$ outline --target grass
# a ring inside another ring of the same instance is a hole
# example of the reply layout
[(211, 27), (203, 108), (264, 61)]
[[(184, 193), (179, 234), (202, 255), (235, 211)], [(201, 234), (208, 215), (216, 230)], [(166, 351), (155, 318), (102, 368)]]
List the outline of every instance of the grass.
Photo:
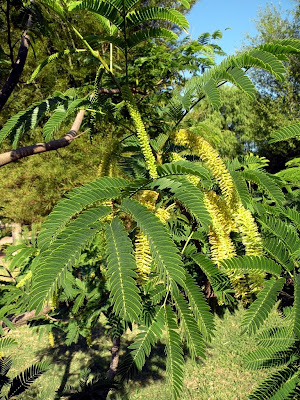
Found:
[[(241, 309), (234, 314), (226, 312), (222, 319), (216, 316), (216, 328), (215, 336), (208, 346), (206, 360), (195, 363), (187, 357), (185, 369), (184, 390), (181, 400), (244, 400), (252, 389), (266, 377), (268, 371), (248, 371), (243, 364), (243, 355), (255, 348), (255, 340), (241, 333), (240, 324), (245, 310)], [(62, 344), (62, 340), (57, 335), (55, 348), (50, 347), (46, 336), (40, 337), (26, 326), (21, 327), (9, 334), (17, 340), (18, 346), (8, 350), (14, 361), (12, 372), (13, 376), (33, 363), (43, 360), (50, 360), (51, 367), (19, 400), (52, 400), (59, 397), (55, 397), (55, 391), (60, 391), (66, 382), (75, 384), (78, 380), (78, 376), (81, 370), (86, 367), (91, 367), (92, 371), (107, 371), (110, 359), (110, 343), (104, 335), (104, 329), (100, 324), (93, 336), (93, 344), (89, 349), (84, 342), (68, 347)], [(141, 373), (123, 386), (120, 391), (112, 391), (109, 396), (109, 400), (143, 400), (147, 399), (164, 400), (170, 400), (170, 395), (165, 378), (165, 367), (164, 346), (160, 344), (153, 349), (150, 357)], [(123, 341), (123, 352), (132, 338), (132, 334), (126, 336)], [(271, 325), (278, 317), (274, 311), (266, 324)]]

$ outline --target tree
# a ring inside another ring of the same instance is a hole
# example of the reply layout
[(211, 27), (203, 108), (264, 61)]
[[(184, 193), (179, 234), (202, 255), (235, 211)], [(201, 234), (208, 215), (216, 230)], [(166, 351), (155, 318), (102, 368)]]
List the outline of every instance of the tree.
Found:
[[(241, 287), (241, 280), (257, 291), (264, 281), (265, 272), (275, 277), (265, 282), (266, 290), (272, 285), (279, 290), (284, 278), (279, 279), (281, 267), (264, 256), (260, 234), (247, 204), (260, 209), (260, 201), (252, 200), (247, 186), (253, 183), (259, 186), (261, 200), (283, 208), (284, 196), (275, 180), (260, 169), (263, 160), (257, 158), (234, 162), (227, 168), (218, 154), (207, 141), (187, 129), (179, 129), (180, 124), (188, 113), (205, 97), (216, 109), (221, 103), (219, 86), (228, 81), (253, 97), (256, 89), (244, 71), (250, 67), (265, 68), (282, 81), (285, 71), (280, 59), (282, 54), (300, 54), (300, 45), (298, 40), (280, 41), (228, 58), (220, 64), (191, 79), (182, 91), (177, 92), (161, 111), (162, 130), (150, 140), (137, 105), (139, 93), (129, 86), (129, 49), (143, 40), (158, 36), (173, 37), (174, 32), (158, 27), (135, 28), (145, 20), (166, 19), (181, 26), (187, 25), (185, 19), (173, 9), (138, 8), (134, 2), (124, 3), (115, 1), (96, 3), (87, 1), (71, 3), (70, 9), (78, 8), (95, 12), (106, 18), (119, 29), (121, 35), (108, 38), (124, 52), (125, 70), (121, 75), (114, 74), (96, 49), (85, 38), (83, 43), (101, 64), (96, 77), (93, 96), (70, 103), (61, 95), (49, 98), (46, 105), (42, 102), (15, 116), (7, 122), (0, 135), (2, 139), (36, 125), (46, 111), (57, 110), (57, 104), (66, 102), (66, 113), (71, 109), (74, 113), (81, 109), (102, 114), (111, 122), (121, 115), (120, 124), (127, 132), (118, 130), (115, 137), (131, 155), (132, 163), (128, 166), (129, 177), (103, 177), (73, 190), (55, 207), (41, 228), (37, 242), (38, 249), (19, 248), (18, 258), (27, 265), (17, 284), (3, 287), (1, 319), (8, 322), (7, 316), (18, 311), (33, 310), (37, 313), (61, 312), (57, 302), (71, 303), (68, 313), (75, 316), (65, 328), (69, 343), (77, 339), (79, 334), (89, 338), (90, 330), (102, 312), (106, 315), (112, 327), (114, 355), (118, 354), (119, 340), (122, 330), (136, 322), (141, 329), (118, 371), (124, 378), (136, 368), (141, 369), (154, 344), (166, 333), (167, 372), (173, 397), (178, 399), (182, 390), (183, 368), (183, 343), (186, 343), (192, 358), (204, 357), (204, 341), (210, 339), (213, 329), (213, 319), (208, 305), (200, 289), (204, 285), (206, 294), (214, 292), (221, 303), (234, 303), (232, 286)], [(101, 268), (79, 280), (80, 255), (98, 234), (101, 238)], [(101, 77), (104, 72), (115, 96), (113, 100), (99, 98)], [(202, 163), (194, 163), (176, 152), (176, 146), (191, 152)], [(109, 377), (113, 378), (116, 373), (116, 363), (112, 362)], [(28, 256), (35, 258), (28, 267)], [(107, 389), (101, 394), (104, 399), (107, 394)], [(237, 266), (240, 273), (233, 274)], [(52, 129), (56, 126), (52, 117)]]

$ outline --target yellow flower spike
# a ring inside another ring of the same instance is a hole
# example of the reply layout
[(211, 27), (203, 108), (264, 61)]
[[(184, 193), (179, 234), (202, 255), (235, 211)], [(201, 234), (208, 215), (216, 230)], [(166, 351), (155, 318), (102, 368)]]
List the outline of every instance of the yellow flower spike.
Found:
[(51, 348), (52, 346), (52, 349), (55, 345), (54, 336), (52, 332), (52, 330), (48, 332), (48, 341)]
[(30, 270), (25, 276), (25, 277), (20, 280), (20, 282), (15, 286), (18, 288), (23, 287), (26, 283), (28, 281), (32, 278), (32, 271)]
[(109, 141), (107, 146), (105, 152), (102, 157), (102, 160), (98, 168), (98, 172), (97, 173), (98, 177), (111, 176), (112, 176), (111, 171), (112, 173), (112, 162), (114, 159), (114, 155), (119, 145), (119, 141), (117, 139), (113, 139)]
[(200, 136), (194, 133), (181, 129), (175, 136), (175, 144), (186, 146), (203, 160), (211, 171), (218, 183), (220, 187), (222, 193), (225, 199), (227, 204), (231, 204), (234, 200), (235, 196), (235, 190), (233, 181), (231, 176), (226, 167), (226, 166), (216, 150), (205, 140)]
[(263, 250), (262, 241), (259, 233), (258, 228), (252, 215), (250, 211), (245, 208), (241, 203), (239, 203), (237, 209), (236, 213), (234, 214), (234, 218), (239, 232), (241, 236), (243, 244), (245, 248), (246, 255), (251, 255), (260, 256), (263, 254)]
[(136, 271), (138, 275), (137, 283), (144, 285), (148, 279), (150, 272), (151, 268), (152, 258), (150, 254), (150, 248), (148, 240), (146, 236), (140, 231), (136, 234), (135, 245), (135, 256), (137, 267)]
[(154, 179), (158, 177), (155, 160), (153, 153), (150, 146), (149, 139), (144, 126), (141, 116), (137, 107), (133, 96), (128, 86), (122, 86), (122, 95), (130, 115), (134, 123), (137, 133), (137, 135), (141, 149), (145, 159), (147, 168), (149, 172), (151, 178)]

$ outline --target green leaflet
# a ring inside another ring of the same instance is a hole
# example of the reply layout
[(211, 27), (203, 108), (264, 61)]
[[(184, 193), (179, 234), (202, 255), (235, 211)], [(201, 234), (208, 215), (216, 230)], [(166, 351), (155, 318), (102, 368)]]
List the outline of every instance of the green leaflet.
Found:
[(176, 319), (176, 316), (172, 310), (171, 306), (167, 305), (165, 308), (165, 325), (167, 344), (166, 342), (167, 364), (167, 373), (169, 384), (171, 388), (172, 392), (172, 396), (174, 400), (178, 400), (182, 390), (183, 386), (184, 370), (183, 371), (184, 362), (182, 346), (180, 338), (178, 331), (178, 327)]
[(260, 348), (249, 353), (244, 357), (244, 360), (247, 368), (253, 370), (270, 367), (281, 366), (290, 362), (294, 359), (292, 357), (292, 351), (285, 350), (283, 351), (279, 351), (275, 348), (269, 347), (271, 348)]
[(139, 371), (143, 368), (146, 359), (150, 354), (152, 346), (156, 343), (161, 336), (164, 325), (164, 308), (164, 306), (157, 307), (156, 312), (149, 326), (142, 326), (139, 328), (140, 330), (134, 342), (129, 346), (130, 352), (125, 358), (118, 371), (119, 374), (123, 377), (128, 376), (133, 368), (137, 368)]
[(65, 51), (55, 53), (48, 57), (40, 64), (38, 66), (34, 71), (31, 76), (27, 82), (27, 84), (29, 84), (33, 82), (33, 81), (42, 70), (43, 68), (52, 62), (66, 55), (77, 53), (87, 52), (87, 50), (85, 49), (66, 49), (68, 50), (63, 50)]
[(234, 271), (238, 273), (257, 272), (266, 272), (278, 276), (281, 274), (281, 267), (276, 263), (272, 260), (262, 256), (239, 256), (234, 258), (222, 261), (221, 262), (222, 267), (229, 270)]
[(138, 321), (142, 309), (140, 297), (138, 293), (139, 291), (133, 278), (136, 278), (136, 273), (134, 272), (137, 268), (133, 252), (132, 243), (124, 229), (120, 220), (116, 218), (106, 228), (107, 246), (108, 268), (110, 296), (115, 314), (120, 317), (131, 322)]
[(265, 230), (281, 240), (289, 251), (292, 253), (300, 249), (300, 240), (296, 230), (293, 226), (289, 225), (281, 220), (270, 215), (264, 215), (263, 217), (259, 218), (259, 222), (263, 225), (262, 226)]
[(271, 138), (268, 143), (276, 143), (276, 142), (288, 140), (293, 138), (300, 139), (300, 123), (295, 123), (295, 124), (288, 126), (282, 128), (276, 131), (271, 134)]
[(247, 311), (243, 320), (242, 325), (247, 331), (251, 334), (255, 333), (263, 323), (267, 317), (275, 303), (276, 302), (278, 293), (282, 288), (285, 282), (285, 278), (280, 278), (277, 280), (274, 278), (269, 279), (271, 280), (265, 282), (265, 288), (258, 294), (257, 298), (251, 305)]
[(298, 339), (299, 341), (300, 339), (300, 275), (299, 273), (294, 276), (294, 295), (293, 316), (293, 327), (294, 333)]
[(58, 96), (51, 97), (39, 103), (35, 103), (26, 110), (20, 112), (12, 117), (5, 123), (3, 127), (0, 131), (0, 144), (10, 135), (14, 137), (13, 148), (17, 147), (19, 139), (21, 138), (23, 134), (36, 127), (39, 122), (46, 112), (53, 110), (57, 105), (59, 103), (66, 100), (66, 97), (63, 95), (56, 95)]
[(278, 238), (270, 237), (268, 237), (263, 239), (263, 247), (266, 252), (277, 262), (281, 264), (287, 271), (291, 271), (294, 267), (294, 265), (291, 258), (288, 250), (285, 244)]
[(280, 205), (285, 201), (284, 196), (280, 188), (279, 187), (271, 177), (266, 173), (261, 170), (244, 170), (241, 174), (245, 179), (256, 184), (263, 189), (264, 192), (267, 193), (269, 197)]
[(8, 399), (13, 398), (18, 395), (22, 393), (30, 387), (32, 383), (46, 371), (49, 369), (49, 364), (46, 362), (42, 362), (34, 365), (26, 369), (20, 374), (13, 378), (12, 382), (11, 382), (9, 391), (6, 397)]
[(85, 0), (83, 1), (71, 1), (68, 5), (68, 10), (70, 11), (77, 10), (81, 10), (90, 11), (94, 13), (98, 14), (104, 17), (114, 25), (121, 29), (122, 25), (122, 19), (119, 14), (119, 9), (115, 7), (114, 3), (110, 1), (105, 1)]
[(208, 170), (204, 167), (192, 162), (185, 160), (179, 160), (181, 161), (176, 161), (168, 163), (164, 163), (163, 165), (158, 166), (157, 171), (160, 177), (172, 175), (194, 175), (199, 177), (204, 180), (210, 181), (210, 175)]
[(288, 39), (264, 45), (258, 47), (234, 56), (229, 56), (218, 65), (206, 70), (202, 76), (190, 79), (183, 90), (184, 94), (182, 98), (182, 91), (175, 94), (165, 111), (173, 120), (176, 126), (190, 109), (204, 96), (207, 97), (209, 102), (217, 108), (219, 104), (217, 88), (220, 82), (229, 82), (238, 87), (251, 97), (253, 97), (256, 91), (254, 86), (246, 75), (246, 70), (252, 67), (267, 70), (282, 82), (285, 69), (282, 63), (285, 54), (299, 54), (299, 40), (295, 39)]
[[(159, 178), (153, 182), (152, 186), (158, 186), (158, 190), (168, 189), (174, 193), (174, 198), (180, 202), (197, 220), (206, 230), (211, 222), (211, 218), (209, 213), (204, 203), (204, 196), (202, 191), (191, 183), (184, 177), (171, 177), (171, 176), (167, 178)], [(187, 170), (181, 166), (175, 166), (176, 170), (182, 173), (190, 170)], [(167, 168), (162, 173), (166, 173), (171, 169), (173, 172), (173, 163), (167, 164)], [(202, 169), (201, 172), (198, 173), (202, 173)]]
[(249, 207), (248, 206), (251, 202), (249, 191), (246, 183), (244, 178), (242, 177), (241, 172), (231, 170), (229, 166), (228, 170), (233, 180), (235, 188), (242, 203), (245, 208)]
[(125, 179), (117, 178), (104, 177), (74, 189), (65, 196), (68, 197), (60, 201), (53, 209), (42, 226), (38, 239), (38, 246), (41, 250), (45, 250), (55, 239), (73, 217), (80, 213), (84, 209), (93, 205), (98, 202), (104, 201), (117, 198), (121, 196), (121, 189), (125, 187), (128, 182)]
[(178, 11), (174, 9), (168, 9), (164, 7), (147, 7), (143, 8), (129, 12), (126, 17), (127, 22), (127, 26), (129, 29), (146, 21), (153, 20), (166, 20), (172, 22), (182, 28), (188, 28), (189, 26), (187, 19)]
[(121, 209), (133, 216), (142, 232), (146, 235), (150, 245), (151, 253), (153, 257), (155, 265), (160, 275), (166, 282), (171, 283), (171, 281), (175, 281), (179, 285), (184, 286), (186, 276), (178, 250), (173, 241), (172, 241), (166, 228), (154, 214), (147, 210), (147, 208), (136, 201), (128, 199), (124, 199), (121, 204)]
[(77, 218), (70, 223), (56, 238), (49, 246), (36, 257), (32, 265), (33, 275), (29, 306), (30, 309), (36, 309), (37, 313), (41, 311), (46, 301), (50, 299), (52, 295), (56, 292), (57, 288), (61, 286), (66, 279), (66, 275), (68, 271), (78, 260), (81, 252), (97, 233), (100, 225), (97, 221), (110, 213), (109, 207), (100, 206), (84, 212)]
[(192, 256), (193, 261), (200, 267), (207, 277), (217, 297), (226, 304), (231, 303), (233, 300), (231, 294), (235, 293), (233, 288), (230, 281), (227, 275), (222, 272), (218, 270), (217, 266), (208, 258), (204, 254), (198, 253)]
[(67, 105), (65, 104), (60, 104), (54, 112), (52, 116), (50, 117), (46, 123), (43, 128), (43, 135), (45, 139), (46, 142), (53, 139), (53, 135), (58, 131), (67, 114)]
[(269, 330), (266, 330), (257, 335), (257, 340), (259, 345), (263, 348), (271, 348), (277, 350), (275, 351), (280, 351), (287, 350), (290, 346), (294, 344), (295, 340), (292, 329), (289, 325), (277, 328), (273, 328)]
[(255, 391), (250, 394), (249, 400), (286, 400), (290, 398), (295, 392), (296, 385), (299, 384), (299, 372), (296, 366), (292, 367), (288, 366), (274, 373), (259, 385)]
[(205, 358), (205, 344), (202, 338), (201, 339), (201, 334), (198, 326), (192, 314), (189, 309), (188, 304), (183, 295), (180, 293), (173, 297), (180, 321), (181, 327), (183, 328), (183, 332), (186, 339), (188, 348), (191, 356), (194, 361), (198, 357)]
[(186, 281), (184, 289), (187, 296), (188, 296), (189, 304), (193, 312), (195, 319), (196, 320), (201, 333), (206, 341), (210, 341), (213, 335), (213, 331), (215, 328), (214, 319), (207, 302), (198, 286), (193, 278), (187, 273)]

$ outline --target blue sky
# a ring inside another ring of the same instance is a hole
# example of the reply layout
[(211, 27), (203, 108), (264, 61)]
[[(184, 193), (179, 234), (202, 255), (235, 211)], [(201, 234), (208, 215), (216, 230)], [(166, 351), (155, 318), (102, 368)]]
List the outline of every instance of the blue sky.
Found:
[[(191, 11), (186, 16), (190, 25), (189, 33), (195, 40), (202, 32), (207, 32), (211, 33), (219, 29), (223, 32), (223, 37), (218, 43), (228, 55), (233, 54), (245, 43), (245, 34), (248, 33), (252, 36), (256, 35), (255, 21), (259, 8), (265, 8), (266, 4), (271, 2), (266, 0), (199, 0), (193, 7)], [(273, 0), (272, 3), (276, 6), (281, 5), (281, 9), (293, 9), (295, 3), (291, 0)], [(232, 29), (224, 31), (228, 26)]]

